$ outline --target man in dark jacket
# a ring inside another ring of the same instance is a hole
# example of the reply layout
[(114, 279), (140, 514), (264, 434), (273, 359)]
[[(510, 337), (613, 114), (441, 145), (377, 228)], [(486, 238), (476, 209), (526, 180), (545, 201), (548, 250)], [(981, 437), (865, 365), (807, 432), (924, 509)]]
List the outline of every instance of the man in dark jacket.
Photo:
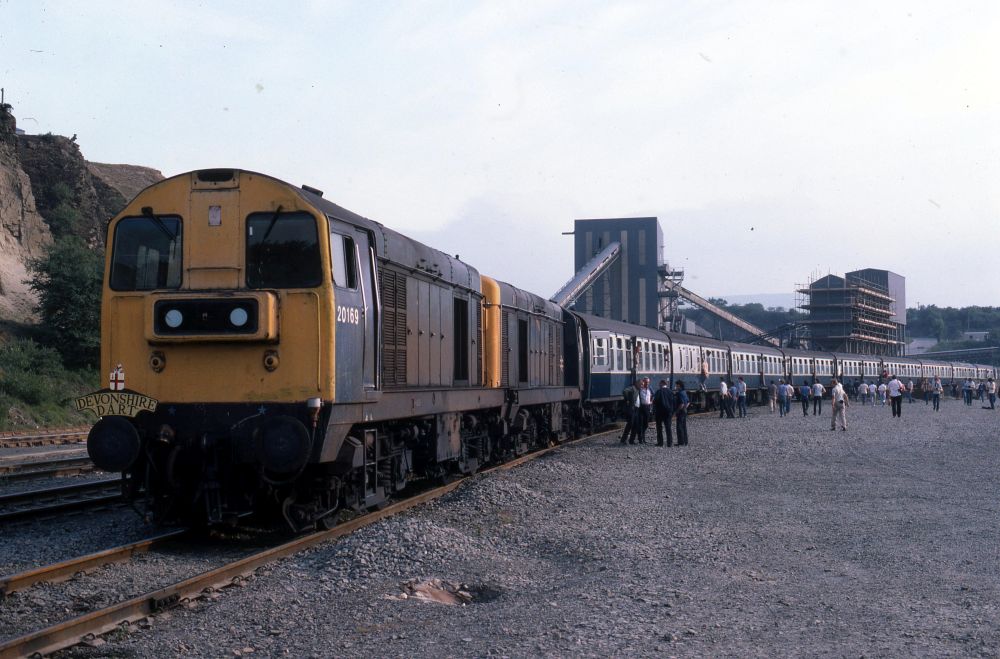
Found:
[(623, 399), (623, 415), (626, 421), (620, 443), (625, 444), (629, 438), (633, 423), (633, 419), (635, 415), (635, 399), (639, 386), (639, 382), (637, 381), (625, 388), (622, 393)]
[(657, 446), (664, 446), (663, 428), (666, 427), (666, 446), (670, 448), (673, 444), (673, 435), (671, 427), (671, 418), (673, 414), (674, 399), (674, 395), (665, 379), (659, 382), (659, 387), (653, 397), (653, 408), (656, 422), (657, 442)]
[(674, 414), (676, 419), (677, 429), (677, 446), (684, 446), (688, 444), (688, 436), (686, 423), (687, 417), (687, 409), (689, 405), (689, 398), (685, 390), (683, 381), (679, 380), (675, 383), (676, 391), (674, 401)]

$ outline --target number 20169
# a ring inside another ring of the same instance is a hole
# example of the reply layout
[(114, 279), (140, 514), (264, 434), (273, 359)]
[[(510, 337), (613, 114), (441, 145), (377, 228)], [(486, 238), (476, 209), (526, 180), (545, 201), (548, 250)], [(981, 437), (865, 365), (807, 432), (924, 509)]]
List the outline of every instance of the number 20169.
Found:
[(336, 316), (337, 322), (355, 324), (359, 324), (360, 318), (359, 310), (355, 308), (338, 305), (336, 309)]

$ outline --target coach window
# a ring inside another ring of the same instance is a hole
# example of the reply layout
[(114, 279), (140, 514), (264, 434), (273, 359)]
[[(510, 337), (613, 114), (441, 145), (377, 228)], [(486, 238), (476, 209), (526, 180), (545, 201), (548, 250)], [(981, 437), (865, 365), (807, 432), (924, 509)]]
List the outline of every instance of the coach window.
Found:
[(604, 351), (604, 339), (594, 338), (594, 366), (604, 366), (607, 362)]
[(113, 290), (126, 291), (180, 288), (181, 281), (181, 218), (177, 216), (157, 216), (150, 211), (149, 215), (124, 218), (117, 223), (113, 243), (109, 285)]
[(331, 254), (333, 283), (338, 287), (354, 289), (357, 284), (356, 261), (356, 247), (352, 238), (336, 233), (331, 233)]
[(310, 213), (294, 212), (283, 213), (279, 212), (263, 212), (250, 214), (246, 221), (246, 283), (249, 288), (309, 288), (319, 286), (323, 279), (316, 220)]

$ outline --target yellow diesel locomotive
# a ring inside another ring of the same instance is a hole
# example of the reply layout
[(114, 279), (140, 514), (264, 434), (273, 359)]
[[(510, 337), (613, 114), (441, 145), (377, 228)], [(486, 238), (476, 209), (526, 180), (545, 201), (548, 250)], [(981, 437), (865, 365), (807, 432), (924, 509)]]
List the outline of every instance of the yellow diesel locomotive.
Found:
[(104, 405), (88, 439), (88, 450), (98, 467), (127, 474), (128, 492), (155, 520), (219, 522), (262, 509), (278, 510), (294, 530), (331, 523), (340, 507), (364, 508), (378, 505), (414, 478), (445, 478), (528, 450), (575, 432), (580, 413), (581, 356), (564, 354), (564, 345), (580, 346), (578, 319), (551, 302), (480, 274), (472, 266), (326, 201), (321, 191), (238, 169), (211, 169), (174, 176), (146, 188), (109, 224), (102, 308), (102, 368), (109, 376)]

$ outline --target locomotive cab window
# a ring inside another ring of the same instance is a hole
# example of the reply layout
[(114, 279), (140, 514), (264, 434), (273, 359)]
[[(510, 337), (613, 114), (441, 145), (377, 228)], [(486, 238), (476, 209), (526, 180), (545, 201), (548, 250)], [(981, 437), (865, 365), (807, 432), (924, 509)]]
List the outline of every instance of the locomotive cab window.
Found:
[(109, 285), (113, 290), (122, 291), (165, 289), (179, 289), (181, 282), (181, 218), (177, 216), (159, 216), (151, 215), (124, 218), (116, 225), (113, 243)]
[(333, 283), (338, 287), (353, 289), (357, 287), (357, 276), (356, 267), (357, 261), (355, 244), (352, 238), (336, 233), (331, 233), (331, 255)]
[(319, 286), (323, 280), (316, 220), (311, 214), (304, 212), (277, 212), (250, 213), (246, 221), (246, 283), (249, 288), (309, 288)]

